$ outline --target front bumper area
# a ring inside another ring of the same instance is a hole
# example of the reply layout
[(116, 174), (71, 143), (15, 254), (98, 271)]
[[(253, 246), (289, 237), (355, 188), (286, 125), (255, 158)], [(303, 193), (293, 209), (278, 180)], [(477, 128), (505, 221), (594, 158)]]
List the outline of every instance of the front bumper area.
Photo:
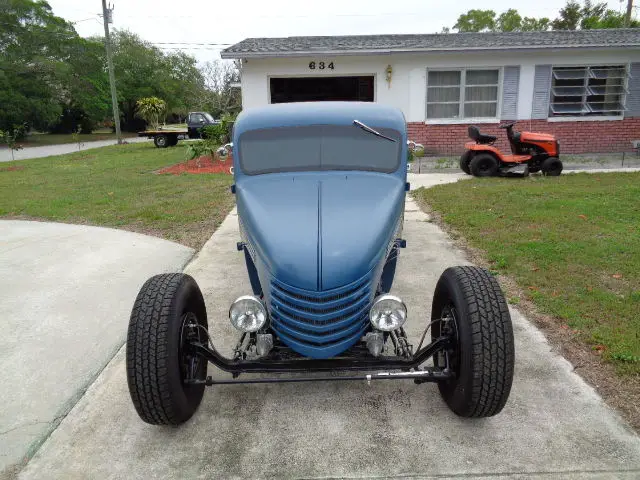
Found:
[(346, 371), (377, 372), (356, 376), (331, 376), (255, 378), (236, 380), (213, 380), (211, 376), (204, 380), (185, 380), (185, 383), (211, 385), (237, 383), (278, 383), (316, 381), (373, 380), (390, 379), (412, 379), (418, 383), (444, 381), (453, 377), (453, 373), (447, 368), (420, 368), (421, 365), (434, 355), (450, 347), (451, 338), (444, 336), (436, 339), (419, 350), (409, 358), (397, 356), (386, 356), (374, 357), (366, 353), (366, 349), (362, 349), (356, 346), (337, 357), (322, 359), (303, 357), (287, 347), (275, 348), (268, 356), (257, 359), (231, 359), (223, 356), (211, 345), (195, 342), (190, 344), (193, 353), (205, 359), (220, 369), (230, 373), (236, 378), (243, 373), (301, 373)]

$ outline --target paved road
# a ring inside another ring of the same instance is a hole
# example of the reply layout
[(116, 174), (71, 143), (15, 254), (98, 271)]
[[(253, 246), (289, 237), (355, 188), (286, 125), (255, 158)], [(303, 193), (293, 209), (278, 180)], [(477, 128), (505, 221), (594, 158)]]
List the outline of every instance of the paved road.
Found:
[(0, 220), (0, 376), (0, 477), (12, 470), (11, 465), (19, 463), (36, 449), (77, 401), (124, 342), (129, 313), (138, 289), (151, 274), (164, 271), (180, 270), (193, 255), (192, 249), (160, 239), (113, 229), (51, 223)]
[[(21, 160), (33, 158), (38, 158), (64, 154), (78, 151), (78, 145), (74, 143), (70, 144), (66, 144), (46, 146), (30, 147), (14, 152), (15, 160)], [(116, 140), (105, 140), (103, 141), (95, 141), (82, 143), (81, 150), (85, 150), (117, 144)], [(6, 148), (0, 148), (0, 162), (12, 161), (11, 151)], [(144, 138), (133, 137), (125, 139), (127, 143), (138, 143), (152, 140)]]
[[(516, 369), (512, 395), (504, 411), (496, 418), (476, 420), (460, 419), (450, 412), (441, 400), (435, 385), (417, 385), (406, 381), (362, 383), (283, 384), (211, 387), (195, 417), (180, 428), (156, 428), (139, 421), (128, 395), (123, 348), (21, 474), (21, 479), (112, 478), (422, 478), (459, 476), (465, 478), (638, 478), (640, 474), (640, 440), (579, 376), (572, 372), (572, 366), (550, 348), (543, 335), (516, 311), (512, 310), (516, 341)], [(468, 262), (440, 229), (411, 201), (407, 203), (404, 232), (409, 246), (401, 254), (394, 291), (407, 302), (410, 318), (409, 334), (416, 342), (429, 312), (432, 292), (440, 272), (448, 266)], [(205, 295), (212, 335), (218, 347), (228, 355), (237, 338), (227, 319), (228, 306), (235, 297), (250, 291), (241, 255), (234, 250), (238, 237), (237, 218), (232, 212), (187, 269), (199, 283)], [(210, 368), (210, 373), (219, 378), (228, 376)], [(427, 174), (422, 184), (430, 183)]]

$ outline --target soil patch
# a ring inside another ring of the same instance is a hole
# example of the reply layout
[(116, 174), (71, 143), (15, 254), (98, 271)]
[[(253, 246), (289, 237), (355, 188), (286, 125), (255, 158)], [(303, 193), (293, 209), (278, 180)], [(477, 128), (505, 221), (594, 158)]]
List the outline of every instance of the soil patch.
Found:
[(209, 156), (204, 156), (176, 164), (162, 169), (156, 172), (162, 174), (172, 174), (177, 175), (185, 173), (198, 174), (205, 174), (218, 173), (232, 174), (232, 161), (229, 157), (223, 161), (213, 159)]

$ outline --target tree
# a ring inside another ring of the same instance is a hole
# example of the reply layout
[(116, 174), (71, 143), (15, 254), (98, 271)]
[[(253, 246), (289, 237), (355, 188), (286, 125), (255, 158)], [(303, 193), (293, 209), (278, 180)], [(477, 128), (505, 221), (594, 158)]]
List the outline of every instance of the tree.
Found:
[[(585, 0), (585, 4), (581, 12), (582, 16), (580, 22), (581, 29), (595, 29), (618, 28), (622, 28), (626, 26), (626, 15), (607, 8), (607, 4), (601, 3), (593, 5), (589, 0)], [(639, 25), (637, 20), (631, 20), (628, 27), (638, 27)]]
[(60, 94), (61, 86), (59, 75), (72, 54), (79, 37), (71, 24), (53, 14), (49, 5), (44, 0), (2, 0), (0, 11), (0, 89), (0, 128), (7, 130), (18, 124), (27, 123), (30, 127), (43, 128), (57, 119), (61, 112), (61, 108), (57, 100)]
[(195, 58), (182, 52), (171, 52), (173, 53), (164, 54), (161, 63), (161, 70), (158, 74), (159, 85), (161, 97), (167, 99), (168, 112), (173, 115), (178, 117), (185, 118), (189, 110), (200, 108), (196, 100), (206, 89), (204, 76), (202, 72), (198, 67)]
[(79, 131), (83, 133), (90, 133), (97, 123), (101, 123), (111, 114), (111, 102), (107, 72), (104, 67), (106, 63), (104, 44), (100, 41), (84, 39), (78, 39), (76, 48), (63, 69), (59, 73), (61, 87), (58, 98), (63, 110), (58, 122), (51, 126), (49, 130), (55, 133), (67, 133)]
[(521, 31), (546, 31), (550, 29), (551, 23), (550, 19), (545, 17), (537, 19), (532, 17), (524, 17), (521, 26)]
[[(53, 14), (45, 0), (0, 0), (0, 129), (8, 131), (15, 125), (26, 125), (30, 128), (68, 133), (79, 131), (90, 132), (96, 123), (105, 122), (112, 113), (103, 37), (81, 39), (69, 22)], [(184, 118), (188, 110), (200, 110), (212, 95), (222, 95), (223, 101), (219, 102), (224, 112), (239, 105), (239, 95), (228, 90), (229, 79), (221, 92), (208, 91), (204, 75), (199, 69), (195, 58), (182, 52), (164, 52), (129, 31), (115, 31), (113, 35), (115, 72), (123, 129), (133, 131), (144, 128), (144, 121), (136, 116), (136, 102), (142, 98), (157, 97), (165, 99), (167, 113)]]
[[(473, 9), (459, 16), (457, 22), (453, 28), (461, 32), (474, 32), (491, 31), (498, 32), (531, 31), (561, 30), (592, 29), (621, 28), (626, 26), (626, 15), (607, 8), (607, 3), (595, 3), (590, 0), (584, 0), (584, 6), (578, 0), (568, 0), (565, 6), (559, 12), (559, 17), (552, 21), (548, 18), (544, 17), (539, 18), (527, 17), (522, 18), (516, 9), (510, 9), (502, 13), (496, 18), (496, 13), (491, 10), (481, 10)], [(628, 27), (640, 27), (640, 23), (636, 20), (631, 20)]]
[(459, 16), (457, 22), (457, 23), (452, 27), (460, 32), (470, 32), (493, 31), (495, 28), (495, 19), (496, 13), (492, 10), (485, 10), (473, 9)]
[(560, 10), (559, 17), (552, 22), (552, 28), (555, 30), (576, 30), (580, 23), (582, 15), (582, 8), (579, 2), (575, 0), (568, 0), (564, 8)]
[[(589, 0), (585, 0), (583, 7), (577, 0), (568, 0), (564, 8), (560, 10), (558, 18), (551, 23), (554, 30), (598, 29), (615, 28), (623, 28), (626, 24), (625, 14), (607, 8), (607, 3), (594, 3)], [(632, 20), (628, 27), (639, 27), (640, 23), (636, 20)]]
[(144, 128), (142, 119), (136, 116), (136, 104), (139, 99), (154, 96), (165, 99), (167, 107), (167, 115), (185, 117), (188, 111), (202, 109), (202, 99), (207, 91), (203, 74), (198, 68), (194, 58), (181, 52), (175, 53), (166, 53), (142, 39), (136, 34), (123, 30), (115, 30), (112, 35), (113, 49), (113, 58), (123, 130), (134, 131)]
[(239, 112), (241, 108), (241, 99), (240, 90), (233, 85), (240, 82), (240, 73), (237, 63), (219, 60), (214, 61), (205, 63), (202, 69), (206, 87), (205, 95), (201, 100), (204, 109), (210, 112), (214, 117), (219, 118), (225, 113), (235, 114)]
[(495, 24), (495, 30), (505, 32), (517, 31), (521, 30), (522, 26), (522, 18), (519, 14), (516, 9), (510, 9), (500, 14)]
[(157, 129), (160, 119), (166, 111), (167, 106), (165, 101), (156, 97), (148, 97), (140, 99), (136, 103), (136, 115), (146, 121), (147, 124), (153, 129)]
[(24, 135), (23, 127), (17, 126), (9, 130), (0, 130), (0, 140), (8, 146), (11, 151), (12, 160), (15, 160), (14, 152), (23, 148), (17, 141)]

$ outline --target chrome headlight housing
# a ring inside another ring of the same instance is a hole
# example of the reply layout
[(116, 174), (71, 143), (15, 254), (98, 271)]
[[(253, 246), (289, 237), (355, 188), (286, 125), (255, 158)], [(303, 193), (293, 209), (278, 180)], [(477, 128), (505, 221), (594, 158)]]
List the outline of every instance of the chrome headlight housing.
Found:
[(383, 331), (392, 331), (402, 327), (406, 320), (407, 316), (407, 311), (406, 306), (400, 298), (389, 294), (385, 294), (376, 298), (370, 310), (369, 315), (370, 321), (374, 328)]
[(229, 318), (232, 325), (238, 330), (244, 332), (255, 332), (259, 330), (266, 324), (267, 318), (267, 312), (265, 306), (256, 296), (246, 295), (238, 298), (232, 303), (229, 312)]

